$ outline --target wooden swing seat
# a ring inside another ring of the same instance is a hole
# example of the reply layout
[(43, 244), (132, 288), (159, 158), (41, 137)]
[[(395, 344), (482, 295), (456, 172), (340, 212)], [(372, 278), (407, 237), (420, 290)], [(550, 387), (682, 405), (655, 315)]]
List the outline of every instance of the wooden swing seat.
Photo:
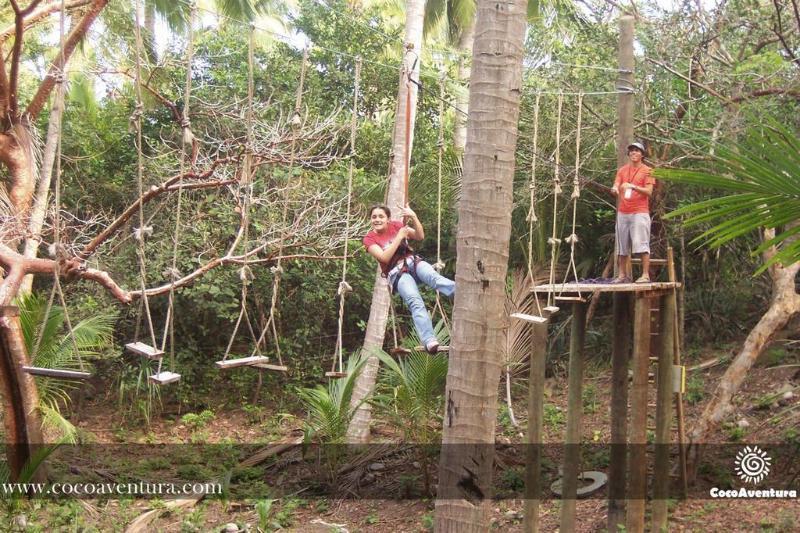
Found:
[(389, 354), (397, 356), (398, 355), (409, 355), (413, 352), (410, 349), (402, 347), (396, 347), (389, 350)]
[(553, 314), (557, 313), (560, 309), (559, 307), (555, 306), (547, 306), (543, 308), (543, 310), (551, 314)]
[(138, 342), (129, 343), (125, 345), (125, 349), (129, 352), (146, 358), (152, 360), (158, 360), (162, 358), (164, 354), (162, 350), (152, 347), (144, 343), (136, 341)]
[(512, 313), (510, 316), (514, 318), (529, 322), (542, 324), (543, 323), (547, 323), (548, 319), (544, 317), (538, 316), (522, 313)]
[(215, 364), (220, 369), (227, 369), (245, 366), (253, 366), (259, 364), (268, 364), (269, 358), (265, 356), (250, 356), (247, 357), (217, 361)]
[(61, 379), (85, 380), (91, 377), (91, 373), (87, 372), (61, 369), (56, 369), (27, 366), (22, 366), (23, 371), (31, 375), (38, 376)]
[(344, 378), (348, 376), (347, 372), (329, 371), (325, 373), (326, 378), (327, 377), (334, 378)]
[(287, 366), (271, 364), (263, 363), (260, 363), (251, 365), (260, 369), (271, 370), (281, 372), (288, 372), (288, 368)]
[(587, 302), (586, 298), (584, 298), (580, 296), (556, 296), (555, 299), (557, 301), (570, 301), (574, 302), (585, 303)]
[[(441, 352), (449, 352), (449, 346), (445, 345), (439, 345), (436, 353)], [(419, 352), (423, 352), (427, 353), (427, 351), (425, 347), (420, 345), (415, 347), (414, 350)]]
[(149, 381), (155, 384), (160, 385), (164, 385), (180, 381), (181, 375), (170, 371), (162, 371), (158, 373), (148, 377)]

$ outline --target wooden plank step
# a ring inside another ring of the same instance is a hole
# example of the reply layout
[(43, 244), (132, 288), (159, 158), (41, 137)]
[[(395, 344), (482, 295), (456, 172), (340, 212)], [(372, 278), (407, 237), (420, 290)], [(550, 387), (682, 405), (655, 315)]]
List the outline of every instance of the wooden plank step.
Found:
[(91, 373), (87, 372), (61, 369), (56, 369), (27, 366), (22, 366), (23, 371), (31, 375), (45, 377), (60, 379), (64, 379), (81, 380), (91, 378)]
[(555, 306), (547, 306), (543, 308), (543, 310), (550, 313), (550, 314), (554, 314), (558, 312), (560, 309), (559, 307)]
[(244, 366), (251, 366), (257, 364), (266, 364), (269, 360), (269, 358), (265, 356), (251, 356), (247, 357), (217, 361), (215, 364), (220, 369), (226, 369)]
[[(445, 345), (439, 345), (437, 351), (438, 352), (449, 352), (449, 346)], [(417, 346), (413, 349), (419, 352), (426, 352), (426, 351), (425, 347), (420, 345), (421, 346)]]
[(287, 366), (271, 364), (266, 364), (258, 363), (251, 366), (262, 369), (283, 372), (287, 372), (288, 368)]
[(580, 296), (556, 296), (555, 299), (557, 301), (570, 301), (575, 302), (584, 303), (588, 300)]
[(170, 371), (162, 371), (158, 373), (148, 377), (149, 381), (155, 384), (160, 385), (164, 385), (176, 382), (180, 380), (181, 375)]
[[(653, 266), (660, 266), (667, 265), (668, 262), (667, 259), (653, 258), (650, 259), (650, 264)], [(634, 264), (641, 264), (642, 261), (641, 258), (636, 257), (638, 258), (631, 258), (631, 262)]]
[(547, 323), (548, 319), (544, 317), (538, 316), (522, 313), (511, 313), (510, 317), (514, 318), (528, 322), (541, 324), (543, 323)]
[(409, 355), (413, 352), (409, 349), (404, 347), (396, 347), (389, 350), (389, 353), (394, 356), (398, 356)]
[(325, 373), (326, 378), (327, 377), (336, 378), (344, 378), (348, 376), (347, 372), (329, 371)]
[(138, 342), (129, 343), (125, 345), (125, 349), (129, 352), (152, 360), (158, 360), (162, 358), (164, 354), (162, 350), (152, 347), (144, 343), (136, 341)]

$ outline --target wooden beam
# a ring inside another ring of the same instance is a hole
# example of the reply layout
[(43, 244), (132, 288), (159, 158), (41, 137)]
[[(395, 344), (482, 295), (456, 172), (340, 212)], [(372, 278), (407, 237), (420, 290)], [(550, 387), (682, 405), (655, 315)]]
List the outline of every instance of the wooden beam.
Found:
[(653, 481), (653, 505), (652, 530), (657, 531), (667, 530), (667, 506), (669, 494), (670, 453), (673, 391), (673, 344), (675, 340), (675, 329), (674, 325), (676, 298), (675, 293), (664, 296), (661, 300), (661, 337), (662, 343), (658, 366), (658, 377), (656, 407), (655, 458)]
[(625, 293), (614, 293), (613, 298), (613, 323), (612, 370), (610, 417), (611, 421), (610, 452), (610, 459), (608, 481), (608, 512), (607, 531), (617, 532), (625, 524), (627, 457), (627, 413), (628, 391), (628, 363), (630, 355), (631, 337), (631, 297)]
[(570, 341), (570, 351), (568, 377), (568, 404), (565, 440), (565, 450), (563, 460), (562, 497), (560, 531), (576, 531), (575, 518), (578, 478), (580, 471), (580, 450), (582, 427), (582, 408), (583, 358), (585, 334), (586, 303), (582, 302), (572, 303), (573, 311)]
[(44, 368), (29, 366), (23, 366), (23, 371), (31, 375), (45, 377), (60, 379), (64, 379), (83, 380), (91, 377), (91, 373), (87, 372), (61, 369)]
[(540, 530), (539, 517), (539, 510), (542, 491), (541, 482), (541, 466), (543, 435), (543, 409), (545, 374), (547, 354), (548, 328), (549, 313), (545, 311), (546, 317), (544, 322), (534, 321), (532, 325), (532, 339), (529, 366), (528, 406), (528, 424), (526, 438), (526, 459), (524, 521), (523, 530), (527, 532), (536, 532)]
[(253, 366), (257, 364), (263, 364), (268, 362), (269, 358), (265, 356), (251, 356), (247, 357), (222, 360), (215, 363), (219, 369), (227, 369), (245, 366)]
[(647, 481), (647, 458), (646, 454), (647, 434), (647, 398), (650, 333), (650, 299), (637, 294), (635, 302), (633, 330), (633, 354), (632, 363), (633, 377), (630, 394), (629, 456), (626, 531), (633, 533), (642, 533), (644, 528)]

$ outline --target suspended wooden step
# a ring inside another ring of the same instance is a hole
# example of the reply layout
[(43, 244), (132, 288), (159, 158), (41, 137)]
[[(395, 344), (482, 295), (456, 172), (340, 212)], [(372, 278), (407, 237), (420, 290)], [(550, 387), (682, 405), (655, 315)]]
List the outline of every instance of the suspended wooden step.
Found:
[[(437, 353), (440, 352), (449, 352), (449, 346), (445, 345), (439, 345), (437, 349)], [(427, 352), (426, 348), (423, 346), (419, 345), (414, 348), (415, 351), (422, 352)]]
[(162, 350), (152, 347), (144, 343), (136, 341), (138, 342), (129, 343), (125, 345), (125, 349), (129, 352), (146, 358), (152, 360), (158, 360), (162, 358), (164, 354)]
[(522, 313), (512, 313), (510, 316), (514, 318), (529, 322), (542, 324), (543, 323), (547, 323), (548, 319), (544, 317), (538, 316)]
[(91, 373), (87, 372), (61, 369), (56, 369), (27, 366), (22, 366), (23, 371), (31, 375), (38, 376), (61, 379), (83, 380), (91, 377)]
[(348, 376), (347, 372), (329, 371), (325, 373), (326, 378), (327, 377), (334, 378), (344, 378)]
[[(652, 258), (650, 260), (650, 265), (655, 266), (662, 266), (668, 264), (668, 259)], [(630, 259), (633, 264), (641, 264), (642, 260), (638, 257)]]
[(588, 300), (580, 296), (556, 296), (555, 299), (557, 301), (568, 301), (575, 302), (584, 303)]
[(543, 308), (543, 310), (550, 313), (550, 314), (554, 314), (558, 312), (560, 309), (559, 307), (555, 306), (547, 306)]
[(258, 363), (251, 366), (261, 369), (277, 371), (282, 372), (287, 372), (288, 368), (287, 366), (271, 364), (262, 363)]
[(404, 347), (396, 347), (391, 349), (390, 349), (389, 353), (392, 355), (396, 356), (401, 355), (410, 355), (413, 351), (409, 349)]
[(269, 358), (265, 356), (250, 356), (247, 357), (217, 361), (215, 364), (220, 369), (227, 369), (245, 366), (253, 366), (257, 364), (268, 364)]
[(176, 382), (180, 380), (181, 375), (170, 371), (162, 371), (158, 373), (148, 377), (149, 381), (155, 384), (164, 385)]

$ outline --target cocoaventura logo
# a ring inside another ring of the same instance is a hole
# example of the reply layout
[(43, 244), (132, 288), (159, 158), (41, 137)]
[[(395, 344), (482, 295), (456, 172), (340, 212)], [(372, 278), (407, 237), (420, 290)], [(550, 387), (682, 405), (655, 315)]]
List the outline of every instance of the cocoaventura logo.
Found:
[[(747, 446), (737, 454), (735, 461), (735, 470), (740, 479), (746, 483), (757, 484), (766, 478), (770, 471), (772, 458), (757, 446)], [(710, 489), (710, 497), (717, 498), (797, 498), (797, 490), (765, 489), (747, 489), (743, 487), (739, 489), (725, 490), (714, 487)]]

